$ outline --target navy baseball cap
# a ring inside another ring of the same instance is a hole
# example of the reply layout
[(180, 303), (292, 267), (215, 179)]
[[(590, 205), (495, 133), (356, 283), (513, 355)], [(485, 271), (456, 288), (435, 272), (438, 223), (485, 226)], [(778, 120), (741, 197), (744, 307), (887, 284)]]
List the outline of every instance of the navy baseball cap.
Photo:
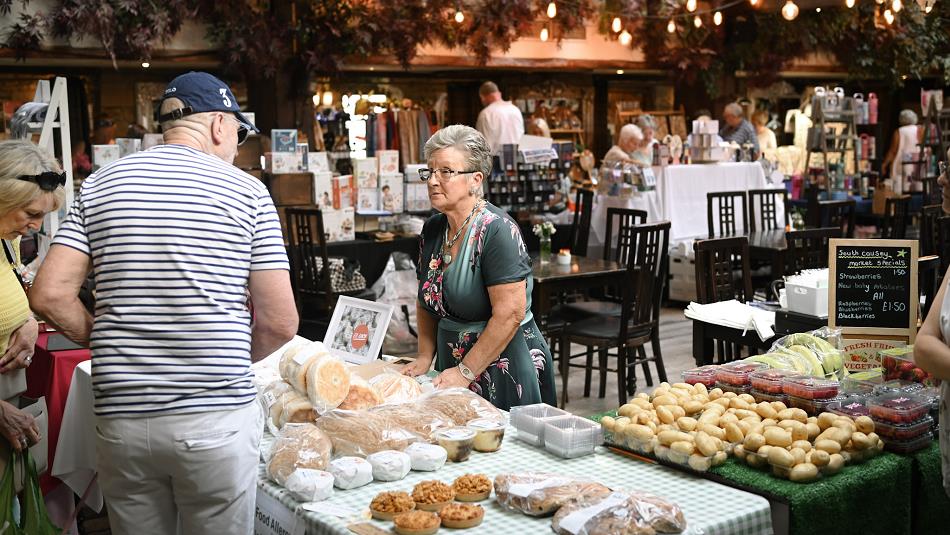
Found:
[(182, 101), (185, 107), (165, 114), (158, 117), (160, 122), (177, 119), (191, 114), (218, 111), (225, 112), (231, 112), (243, 127), (258, 134), (258, 129), (241, 114), (237, 101), (227, 84), (209, 73), (192, 71), (177, 77), (169, 83), (164, 92), (163, 99), (176, 98)]

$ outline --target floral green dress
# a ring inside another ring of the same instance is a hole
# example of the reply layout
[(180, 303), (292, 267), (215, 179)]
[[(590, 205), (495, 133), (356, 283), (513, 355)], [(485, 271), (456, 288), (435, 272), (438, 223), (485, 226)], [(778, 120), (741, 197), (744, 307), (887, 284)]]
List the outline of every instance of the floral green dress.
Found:
[(418, 274), (419, 282), (419, 299), (425, 309), (439, 320), (436, 344), (435, 370), (441, 371), (457, 365), (476, 342), (491, 316), (492, 311), (487, 286), (526, 280), (527, 306), (525, 317), (513, 338), (504, 350), (469, 387), (500, 409), (541, 402), (556, 404), (553, 367), (550, 350), (531, 313), (531, 294), (532, 290), (531, 261), (518, 226), (508, 215), (493, 205), (486, 204), (474, 217), (455, 260), (444, 267), (441, 253), (447, 219), (444, 214), (435, 215), (426, 222), (421, 236)]

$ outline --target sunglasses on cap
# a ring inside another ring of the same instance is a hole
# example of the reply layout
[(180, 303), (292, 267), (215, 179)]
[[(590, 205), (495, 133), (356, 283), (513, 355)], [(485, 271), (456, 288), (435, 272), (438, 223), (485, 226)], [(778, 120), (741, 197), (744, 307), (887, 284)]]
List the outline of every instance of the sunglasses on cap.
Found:
[[(192, 107), (188, 106), (183, 108), (174, 110), (158, 117), (159, 122), (163, 123), (167, 121), (180, 119), (183, 117), (196, 113)], [(239, 147), (245, 142), (249, 134), (249, 129), (232, 115), (224, 113), (222, 115), (232, 120), (238, 124), (237, 138)]]
[(64, 187), (66, 183), (66, 172), (58, 173), (48, 171), (35, 175), (22, 175), (18, 177), (18, 179), (35, 183), (44, 191), (50, 192), (55, 190), (58, 187)]

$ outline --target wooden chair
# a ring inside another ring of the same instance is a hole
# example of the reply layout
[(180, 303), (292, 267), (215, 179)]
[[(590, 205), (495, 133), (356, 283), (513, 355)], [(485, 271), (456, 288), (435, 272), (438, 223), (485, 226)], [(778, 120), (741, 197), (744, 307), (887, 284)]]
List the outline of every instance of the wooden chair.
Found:
[(828, 267), (829, 239), (842, 238), (842, 230), (838, 227), (828, 227), (824, 228), (810, 229), (796, 231), (789, 231), (785, 233), (787, 246), (785, 259), (786, 275), (797, 273), (804, 269), (824, 268)]
[[(332, 289), (326, 238), (321, 210), (313, 208), (287, 208), (286, 213), (287, 222), (286, 229), (292, 284), (298, 313), (302, 319), (309, 312), (321, 318), (331, 316), (338, 296)], [(375, 301), (375, 294), (369, 288), (342, 294)]]
[(909, 215), (908, 215), (911, 197), (910, 195), (903, 195), (894, 197), (887, 198), (885, 202), (885, 209), (880, 236), (883, 239), (903, 239), (906, 237)]
[(939, 254), (938, 241), (939, 243), (939, 234), (938, 219), (945, 216), (941, 204), (934, 204), (922, 207), (920, 215), (919, 251), (922, 256)]
[[(785, 229), (790, 223), (790, 216), (788, 192), (784, 189), (748, 190), (749, 225), (751, 231)], [(778, 218), (778, 206), (783, 206), (784, 216), (784, 222)], [(756, 219), (757, 205), (759, 218)]]
[(818, 201), (820, 227), (838, 227), (842, 229), (843, 236), (846, 238), (854, 238), (856, 202), (852, 199), (845, 200)]
[[(694, 242), (697, 297), (699, 303), (704, 304), (735, 299), (741, 301), (751, 301), (753, 296), (749, 260), (748, 240), (745, 236), (702, 240)], [(740, 274), (737, 278), (735, 272), (738, 265)]]
[[(745, 191), (731, 191), (727, 192), (707, 192), (707, 220), (709, 237), (738, 235), (740, 231), (745, 231), (749, 228), (748, 219), (747, 199)], [(736, 209), (737, 205), (741, 205), (741, 219), (737, 219)], [(719, 224), (718, 234), (714, 223), (717, 219)], [(742, 229), (737, 228), (737, 223), (741, 223)], [(714, 217), (714, 213), (718, 213), (718, 217)]]
[(918, 289), (922, 304), (918, 320), (923, 321), (931, 309), (935, 296), (939, 289), (939, 285), (941, 278), (938, 274), (940, 263), (940, 257), (933, 255), (918, 257)]
[(923, 188), (923, 203), (926, 205), (942, 203), (942, 188), (938, 182), (938, 177), (928, 177), (922, 178)]
[(591, 225), (593, 196), (593, 191), (578, 188), (576, 192), (575, 203), (575, 210), (571, 228), (570, 241), (571, 254), (578, 256), (587, 256), (588, 245)]

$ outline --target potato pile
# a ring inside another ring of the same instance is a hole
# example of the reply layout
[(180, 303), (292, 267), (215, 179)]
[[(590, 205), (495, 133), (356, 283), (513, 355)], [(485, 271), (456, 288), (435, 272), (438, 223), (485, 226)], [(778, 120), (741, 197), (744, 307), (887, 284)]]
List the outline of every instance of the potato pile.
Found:
[(722, 464), (730, 453), (755, 468), (771, 466), (775, 475), (799, 482), (813, 481), (820, 473), (835, 474), (847, 461), (860, 461), (875, 455), (883, 449), (883, 442), (874, 432), (874, 422), (868, 417), (850, 418), (825, 412), (818, 417), (809, 417), (803, 409), (789, 408), (782, 402), (756, 402), (751, 395), (725, 392), (718, 388), (709, 390), (702, 384), (676, 383), (672, 385), (664, 382), (650, 395), (642, 393), (618, 409), (618, 418), (604, 417), (601, 422), (605, 430), (610, 433), (609, 442), (701, 471)]

